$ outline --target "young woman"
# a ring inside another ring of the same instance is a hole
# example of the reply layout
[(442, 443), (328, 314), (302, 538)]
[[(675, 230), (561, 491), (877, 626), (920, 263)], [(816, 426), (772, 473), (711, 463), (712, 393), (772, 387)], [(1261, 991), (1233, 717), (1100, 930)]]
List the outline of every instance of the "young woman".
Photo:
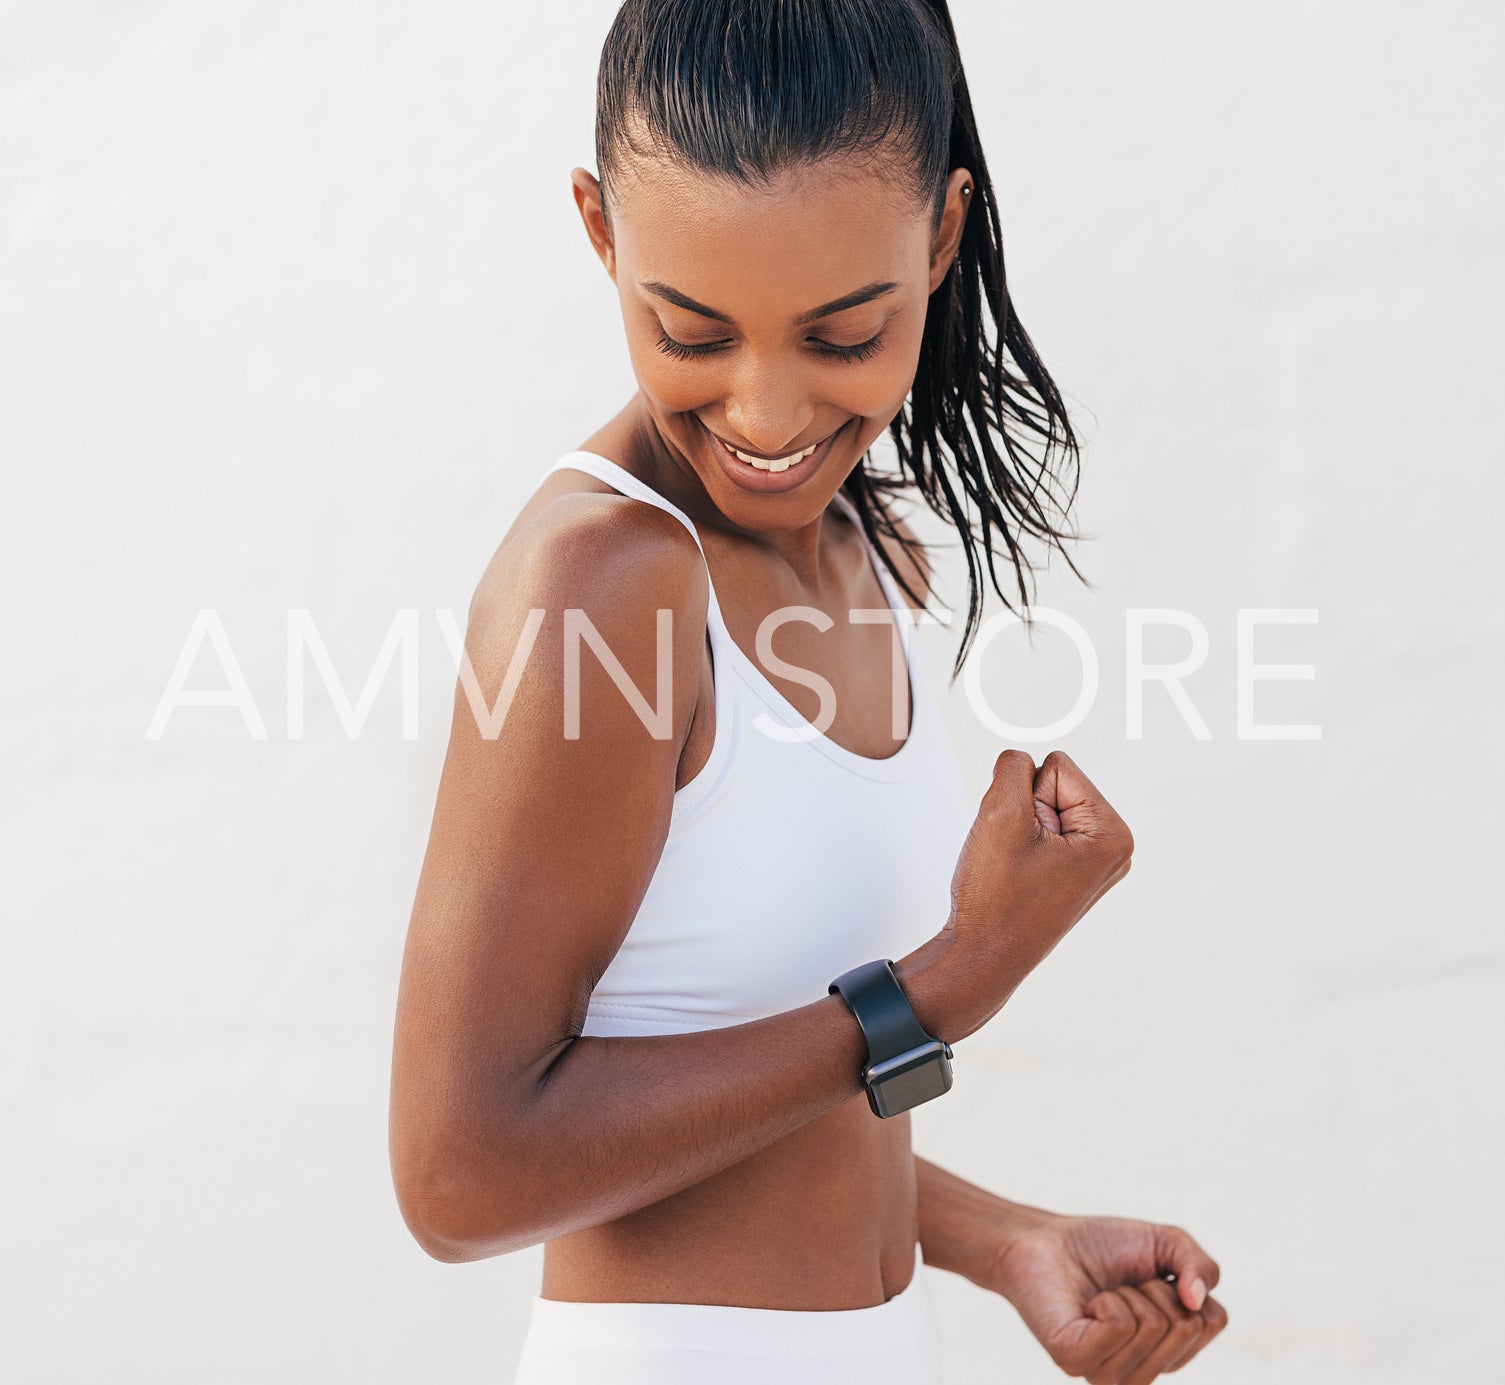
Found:
[[(390, 1145), (401, 1212), (425, 1251), (451, 1263), (547, 1244), (517, 1382), (937, 1382), (940, 1350), (927, 1272), (939, 1266), (1008, 1298), (1063, 1372), (1095, 1382), (1141, 1385), (1191, 1359), (1224, 1325), (1214, 1261), (1177, 1226), (1063, 1215), (1006, 1201), (912, 1155), (909, 1110), (948, 1088), (950, 1046), (977, 1031), (1128, 866), (1133, 842), (1122, 820), (1066, 755), (1000, 754), (981, 806), (967, 802), (910, 629), (930, 588), (925, 553), (888, 505), (907, 486), (957, 528), (972, 579), (963, 655), (1001, 545), (1024, 592), (1024, 540), (1062, 541), (1055, 462), (1076, 452), (1062, 404), (1005, 294), (998, 216), (948, 15), (939, 0), (627, 0), (607, 37), (600, 68), (596, 176), (574, 170), (574, 197), (591, 243), (618, 291), (638, 391), (622, 410), (550, 468), (500, 545), (471, 602), (465, 653), (501, 724), (461, 686), (404, 960), (394, 1056)], [(903, 475), (884, 478), (868, 454), (889, 430)]]

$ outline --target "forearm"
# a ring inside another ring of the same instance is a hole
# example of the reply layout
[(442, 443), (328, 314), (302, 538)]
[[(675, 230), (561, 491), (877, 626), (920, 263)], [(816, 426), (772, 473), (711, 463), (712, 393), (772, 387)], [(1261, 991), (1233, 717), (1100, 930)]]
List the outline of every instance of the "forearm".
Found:
[[(472, 1260), (508, 1252), (621, 1217), (694, 1185), (751, 1155), (862, 1092), (860, 1073), (868, 1053), (861, 1030), (840, 995), (830, 994), (799, 1009), (726, 1028), (644, 1037), (580, 1037), (571, 1041), (541, 1081), (524, 1095), (497, 1085), (486, 1107), (469, 1121), (464, 1155), (452, 1155), (441, 1183), (447, 1190), (424, 1219), (426, 1248), (447, 1260)], [(944, 1022), (943, 946), (937, 942), (894, 964), (921, 1022)]]
[(997, 1289), (996, 1266), (1003, 1251), (1017, 1234), (1053, 1215), (1041, 1209), (1012, 1202), (971, 1183), (918, 1155), (915, 1159), (920, 1243), (925, 1264), (959, 1274), (984, 1288)]

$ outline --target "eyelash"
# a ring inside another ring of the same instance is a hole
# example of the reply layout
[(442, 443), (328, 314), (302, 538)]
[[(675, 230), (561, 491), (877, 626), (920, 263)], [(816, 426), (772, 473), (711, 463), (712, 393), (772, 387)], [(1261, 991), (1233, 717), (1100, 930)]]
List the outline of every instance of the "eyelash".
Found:
[[(884, 336), (881, 332), (872, 338), (852, 346), (843, 346), (814, 339), (818, 353), (846, 363), (853, 363), (867, 360), (881, 348)], [(716, 353), (723, 349), (723, 344), (694, 345), (680, 342), (672, 338), (660, 327), (657, 345), (665, 353), (681, 360), (699, 359)]]

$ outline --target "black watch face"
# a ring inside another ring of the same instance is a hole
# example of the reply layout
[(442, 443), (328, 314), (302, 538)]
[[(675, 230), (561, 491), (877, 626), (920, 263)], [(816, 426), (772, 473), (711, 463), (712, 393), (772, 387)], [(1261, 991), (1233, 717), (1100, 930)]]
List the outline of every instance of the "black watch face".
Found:
[(938, 1041), (874, 1065), (869, 1070), (868, 1079), (878, 1111), (885, 1116), (896, 1115), (943, 1094), (952, 1086), (952, 1070), (943, 1044)]

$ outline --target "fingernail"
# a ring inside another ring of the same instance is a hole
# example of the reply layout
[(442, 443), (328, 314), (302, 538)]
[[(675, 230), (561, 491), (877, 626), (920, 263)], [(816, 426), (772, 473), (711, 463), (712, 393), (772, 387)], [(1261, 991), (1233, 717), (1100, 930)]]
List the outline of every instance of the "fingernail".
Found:
[(1200, 1310), (1205, 1300), (1207, 1292), (1204, 1281), (1199, 1277), (1194, 1277), (1190, 1282), (1189, 1288), (1195, 1312)]

